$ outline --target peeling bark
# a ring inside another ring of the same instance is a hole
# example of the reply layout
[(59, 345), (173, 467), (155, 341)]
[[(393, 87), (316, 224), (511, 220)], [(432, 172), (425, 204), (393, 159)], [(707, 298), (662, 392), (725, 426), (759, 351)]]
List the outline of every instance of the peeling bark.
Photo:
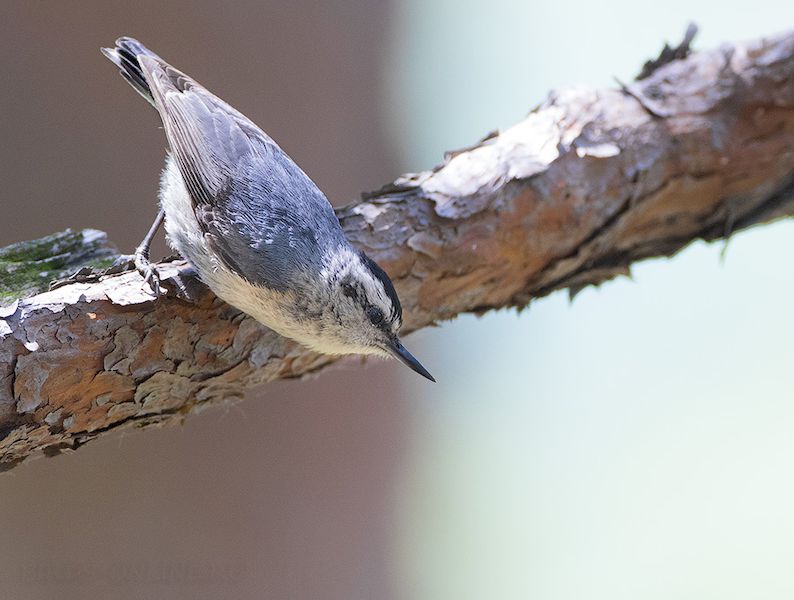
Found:
[[(431, 171), (407, 175), (337, 212), (349, 239), (372, 255), (391, 274), (404, 305), (408, 332), (465, 312), (524, 306), (533, 298), (561, 289), (577, 290), (627, 272), (632, 262), (654, 256), (669, 256), (696, 239), (715, 240), (736, 230), (794, 214), (794, 32), (789, 34), (698, 53), (662, 65), (622, 89), (572, 89), (554, 93), (524, 121), (465, 150), (448, 154), (445, 163)], [(191, 282), (191, 302), (174, 293), (153, 302), (137, 273), (124, 273), (76, 283), (20, 299), (0, 311), (0, 464), (7, 469), (30, 456), (71, 450), (111, 429), (176, 422), (194, 409), (242, 396), (245, 388), (275, 379), (300, 377), (329, 365), (335, 358), (314, 354), (279, 336), (220, 301), (189, 277), (188, 266), (177, 260), (159, 266), (166, 283)]]

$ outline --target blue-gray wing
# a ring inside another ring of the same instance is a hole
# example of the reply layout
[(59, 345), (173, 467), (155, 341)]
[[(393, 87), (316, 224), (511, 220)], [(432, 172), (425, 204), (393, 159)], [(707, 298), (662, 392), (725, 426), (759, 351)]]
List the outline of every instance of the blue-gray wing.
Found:
[(158, 58), (140, 55), (139, 60), (164, 125), (170, 147), (192, 200), (197, 220), (206, 237), (227, 267), (254, 284), (281, 290), (306, 267), (306, 261), (320, 261), (327, 247), (343, 239), (336, 216), (324, 195), (308, 177), (278, 146), (273, 140), (247, 118), (187, 76)]

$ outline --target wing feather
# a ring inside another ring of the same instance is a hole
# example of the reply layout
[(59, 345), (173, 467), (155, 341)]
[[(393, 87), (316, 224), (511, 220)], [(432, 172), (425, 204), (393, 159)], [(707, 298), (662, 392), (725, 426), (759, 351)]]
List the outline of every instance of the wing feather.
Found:
[(250, 282), (270, 288), (285, 288), (295, 274), (300, 261), (321, 261), (323, 245), (343, 243), (344, 238), (330, 203), (316, 186), (273, 140), (246, 117), (184, 74), (157, 57), (140, 55), (138, 59), (163, 122), (170, 147), (193, 203), (197, 222), (226, 265)]

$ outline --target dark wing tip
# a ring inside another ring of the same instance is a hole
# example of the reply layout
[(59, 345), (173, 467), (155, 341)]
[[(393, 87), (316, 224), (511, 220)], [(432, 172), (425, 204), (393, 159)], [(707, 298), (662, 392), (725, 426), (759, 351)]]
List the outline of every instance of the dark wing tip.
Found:
[(141, 59), (159, 57), (135, 39), (130, 37), (121, 37), (116, 40), (116, 48), (100, 48), (101, 53), (117, 66), (125, 80), (150, 103), (155, 104), (146, 76), (141, 67)]
[(123, 36), (118, 38), (115, 42), (117, 48), (127, 51), (133, 56), (141, 54), (144, 55), (153, 55), (153, 53), (145, 46), (136, 39), (128, 36)]

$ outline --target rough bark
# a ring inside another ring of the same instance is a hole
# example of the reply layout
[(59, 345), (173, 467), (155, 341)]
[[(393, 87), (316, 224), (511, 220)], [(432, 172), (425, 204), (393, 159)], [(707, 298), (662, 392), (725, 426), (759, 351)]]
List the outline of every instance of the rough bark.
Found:
[[(526, 306), (532, 298), (565, 288), (573, 292), (627, 272), (632, 262), (652, 256), (669, 256), (696, 239), (715, 240), (735, 230), (794, 214), (794, 32), (773, 38), (729, 45), (713, 51), (671, 55), (669, 64), (655, 65), (641, 79), (619, 89), (572, 89), (552, 94), (520, 124), (464, 150), (452, 153), (434, 170), (405, 176), (337, 212), (351, 241), (370, 253), (392, 276), (403, 302), (408, 332), (465, 312)], [(153, 302), (137, 273), (121, 273), (25, 297), (25, 284), (6, 285), (0, 294), (21, 296), (0, 312), (0, 464), (7, 468), (32, 455), (73, 449), (107, 431), (126, 426), (146, 426), (177, 421), (196, 408), (241, 396), (245, 388), (279, 378), (296, 378), (321, 369), (336, 359), (314, 354), (277, 335), (223, 303), (198, 284), (192, 286), (193, 302), (172, 294)], [(164, 276), (191, 282), (185, 263), (175, 261), (159, 267)], [(18, 273), (27, 260), (19, 246), (1, 267)], [(107, 245), (100, 244), (99, 252), (72, 262), (107, 258)]]

